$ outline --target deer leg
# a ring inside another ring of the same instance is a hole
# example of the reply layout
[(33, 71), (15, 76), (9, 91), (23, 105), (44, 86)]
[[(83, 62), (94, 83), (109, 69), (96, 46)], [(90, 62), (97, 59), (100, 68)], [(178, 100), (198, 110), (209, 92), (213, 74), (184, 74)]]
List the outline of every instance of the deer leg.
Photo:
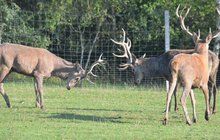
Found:
[(183, 90), (182, 97), (181, 98), (181, 102), (184, 113), (186, 119), (186, 123), (190, 125), (192, 124), (192, 123), (189, 117), (186, 105), (186, 100), (189, 93), (191, 89), (190, 86), (185, 86)]
[(4, 99), (8, 108), (11, 108), (11, 106), (8, 95), (6, 93), (4, 90), (3, 85), (3, 83), (0, 83), (0, 92)]
[[(171, 109), (171, 104), (172, 104), (172, 95), (170, 100), (170, 103), (169, 103), (169, 110), (168, 111), (170, 112)], [(173, 93), (174, 94), (174, 93)], [(174, 96), (175, 96), (175, 95)]]
[(36, 83), (37, 87), (37, 89), (39, 97), (39, 100), (40, 108), (43, 109), (43, 76), (42, 76), (38, 73), (36, 71), (35, 76), (36, 81), (37, 85)]
[(39, 94), (37, 86), (37, 80), (35, 78), (34, 85), (35, 93), (36, 97), (36, 101), (35, 105), (37, 108), (41, 108), (40, 107)]
[(197, 122), (196, 109), (196, 102), (193, 90), (190, 91), (190, 96), (193, 110), (193, 123), (196, 123)]
[(3, 97), (5, 101), (8, 108), (11, 108), (11, 106), (8, 95), (6, 93), (4, 90), (3, 85), (3, 83), (2, 83), (5, 78), (9, 72), (11, 70), (9, 68), (5, 67), (3, 67), (0, 74), (0, 93)]
[(172, 82), (170, 82), (171, 85), (167, 94), (166, 105), (166, 109), (165, 116), (163, 122), (164, 125), (166, 125), (168, 121), (169, 106), (170, 105), (171, 97), (173, 93), (176, 86), (177, 80), (177, 76), (175, 75), (173, 75), (173, 76), (172, 80), (173, 78)]
[(202, 90), (204, 94), (206, 106), (205, 117), (205, 118), (208, 122), (210, 114), (209, 100), (209, 93), (207, 84), (206, 84), (202, 86)]
[[(211, 100), (212, 96), (214, 93), (213, 94), (214, 88), (214, 84), (212, 82), (208, 82), (208, 86), (209, 94), (209, 102), (210, 112), (212, 110), (211, 107)], [(214, 102), (214, 101), (213, 100), (213, 102)]]
[[(177, 100), (176, 95), (176, 88), (175, 88), (174, 92), (173, 95), (174, 93), (175, 104), (174, 111), (176, 111), (177, 105), (177, 103), (176, 98)], [(172, 97), (171, 97), (169, 105), (169, 113), (171, 109), (172, 100)], [(170, 90), (171, 85), (169, 82), (169, 88)], [(166, 112), (166, 108), (165, 111), (163, 112)]]
[(178, 107), (177, 96), (177, 92), (178, 84), (177, 84), (174, 91), (174, 104), (175, 102), (174, 111), (177, 112), (178, 111)]
[(217, 91), (216, 83), (214, 84), (213, 93), (213, 108), (212, 112), (214, 115), (217, 111), (216, 107), (216, 103), (217, 99), (216, 101), (217, 95), (216, 97)]

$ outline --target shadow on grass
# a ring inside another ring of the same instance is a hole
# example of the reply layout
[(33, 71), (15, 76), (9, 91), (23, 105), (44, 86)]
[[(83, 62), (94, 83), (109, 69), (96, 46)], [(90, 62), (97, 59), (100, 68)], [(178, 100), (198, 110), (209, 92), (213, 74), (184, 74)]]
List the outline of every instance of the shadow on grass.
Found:
[(75, 111), (73, 110), (78, 111), (98, 111), (113, 112), (137, 112), (141, 113), (144, 111), (138, 110), (129, 110), (115, 109), (104, 109), (100, 108), (102, 109), (96, 108), (76, 108), (72, 107), (74, 108), (69, 107), (65, 108), (55, 108), (51, 107), (47, 109), (59, 109), (70, 110)]
[(92, 115), (86, 115), (67, 113), (62, 113), (60, 114), (55, 114), (48, 117), (47, 118), (61, 119), (74, 120), (88, 121), (99, 122), (105, 122), (120, 123), (127, 123), (125, 122), (120, 121), (121, 117), (103, 117)]
[(69, 110), (74, 110), (79, 111), (77, 110), (86, 111), (101, 111), (114, 112), (134, 112), (132, 111), (127, 110), (115, 109), (101, 109), (87, 108), (65, 108)]

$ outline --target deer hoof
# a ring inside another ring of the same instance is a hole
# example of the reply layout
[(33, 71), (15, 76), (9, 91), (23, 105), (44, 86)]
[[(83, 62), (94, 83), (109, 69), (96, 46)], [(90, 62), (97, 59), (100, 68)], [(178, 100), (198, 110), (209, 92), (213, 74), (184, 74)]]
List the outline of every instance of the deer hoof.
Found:
[(180, 109), (176, 108), (174, 110), (175, 112), (179, 112), (177, 111)]
[(163, 125), (167, 125), (168, 121), (166, 118), (162, 121), (162, 122)]
[(188, 124), (190, 127), (192, 124), (192, 122), (191, 121), (187, 121), (186, 124)]
[(212, 114), (214, 114), (218, 111), (214, 110), (213, 109)]
[(37, 108), (41, 108), (40, 104), (37, 102), (36, 101), (35, 107)]
[(207, 111), (205, 113), (205, 117), (206, 121), (209, 121), (209, 115)]
[(7, 103), (7, 107), (10, 108), (12, 108), (10, 104), (11, 103)]
[(197, 123), (197, 119), (195, 118), (193, 118), (192, 122), (195, 123)]

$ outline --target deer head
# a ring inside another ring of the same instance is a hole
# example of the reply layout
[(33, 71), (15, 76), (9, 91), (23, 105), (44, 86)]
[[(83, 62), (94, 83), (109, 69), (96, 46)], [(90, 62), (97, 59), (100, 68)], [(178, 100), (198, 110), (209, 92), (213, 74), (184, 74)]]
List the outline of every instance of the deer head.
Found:
[[(144, 72), (145, 72), (144, 68), (145, 54), (141, 57), (140, 58), (136, 58), (136, 56), (130, 52), (131, 46), (131, 41), (128, 37), (126, 40), (126, 34), (124, 30), (125, 29), (122, 29), (123, 33), (123, 37), (122, 41), (119, 42), (112, 39), (110, 40), (112, 41), (116, 44), (117, 44), (123, 48), (123, 50), (119, 49), (117, 49), (121, 52), (124, 52), (124, 54), (118, 55), (114, 53), (112, 54), (116, 57), (122, 58), (126, 58), (127, 59), (127, 63), (120, 64), (118, 69), (121, 70), (125, 70), (129, 67), (131, 68), (134, 75), (135, 81), (136, 84), (140, 84), (141, 81), (144, 77)], [(126, 41), (127, 39), (127, 43)]]
[(86, 77), (86, 73), (85, 71), (79, 63), (78, 62), (74, 64), (73, 70), (70, 70), (72, 71), (68, 74), (67, 78), (68, 77), (67, 79), (66, 88), (69, 90), (77, 85), (77, 84), (80, 80), (85, 78)]
[[(219, 35), (219, 31), (218, 31), (213, 35), (211, 31), (211, 27), (209, 30), (209, 33), (206, 38), (205, 40), (201, 40), (200, 37), (200, 30), (198, 30), (198, 33), (193, 32), (193, 33), (189, 31), (189, 27), (187, 26), (186, 28), (184, 21), (185, 23), (185, 19), (189, 12), (191, 8), (192, 7), (186, 8), (186, 6), (184, 7), (180, 13), (179, 15), (179, 10), (180, 6), (179, 4), (176, 10), (176, 16), (179, 18), (181, 29), (185, 32), (192, 37), (195, 44), (195, 50), (196, 52), (200, 52), (206, 50), (208, 50), (209, 46), (209, 44), (213, 38), (215, 38)], [(182, 13), (185, 11), (186, 11), (185, 15), (183, 17)], [(219, 10), (217, 9), (218, 14), (220, 14)], [(203, 49), (203, 47), (205, 47), (208, 49)]]
[(91, 75), (96, 77), (98, 76), (92, 73), (94, 72), (92, 72), (94, 67), (98, 65), (103, 65), (105, 64), (101, 57), (102, 57), (102, 53), (99, 57), (99, 59), (93, 63), (88, 71), (85, 71), (82, 67), (78, 62), (74, 64), (74, 66), (72, 72), (69, 73), (67, 77), (69, 78), (67, 78), (67, 82), (66, 86), (69, 91), (71, 88), (76, 86), (79, 81), (85, 78), (89, 81), (89, 82), (94, 83), (90, 81), (88, 77), (88, 75), (92, 74)]

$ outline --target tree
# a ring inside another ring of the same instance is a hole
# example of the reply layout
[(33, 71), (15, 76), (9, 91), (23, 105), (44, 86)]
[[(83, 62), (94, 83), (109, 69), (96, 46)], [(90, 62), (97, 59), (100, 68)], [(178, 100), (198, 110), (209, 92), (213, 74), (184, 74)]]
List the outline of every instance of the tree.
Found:
[[(111, 54), (115, 49), (114, 45), (110, 40), (110, 38), (120, 40), (119, 35), (121, 32), (121, 27), (125, 29), (128, 37), (132, 40), (132, 51), (136, 53), (141, 52), (140, 56), (147, 51), (147, 55), (157, 55), (164, 52), (164, 10), (170, 10), (171, 36), (171, 48), (192, 48), (194, 45), (192, 39), (183, 33), (180, 27), (179, 22), (175, 14), (175, 11), (179, 3), (182, 7), (186, 4), (188, 6), (192, 6), (190, 13), (186, 19), (185, 23), (189, 26), (190, 30), (195, 32), (200, 28), (203, 37), (207, 34), (210, 26), (214, 31), (216, 27), (216, 18), (212, 15), (216, 15), (215, 5), (215, 1), (188, 0), (184, 1), (178, 0), (173, 0), (171, 3), (170, 0), (146, 0), (148, 1), (140, 0), (58, 0), (40, 0), (36, 1), (24, 0), (23, 1), (17, 0), (5, 1), (7, 0), (0, 0), (0, 41), (2, 37), (2, 42), (11, 42), (31, 45), (37, 47), (44, 47), (50, 50), (56, 50), (59, 52), (54, 52), (69, 60), (79, 60), (85, 69), (87, 70), (94, 53), (100, 54), (100, 51), (109, 56), (109, 61), (115, 60), (110, 65), (113, 71), (117, 71), (115, 68), (119, 60), (114, 58)], [(65, 50), (71, 50), (71, 54), (67, 56), (61, 54), (67, 51)]]
[(15, 3), (10, 1), (3, 0), (1, 1), (0, 2), (0, 13), (1, 17), (0, 24), (0, 35), (3, 42), (8, 42), (24, 44), (40, 47), (45, 47), (49, 45), (50, 44), (50, 40), (47, 36), (42, 34), (40, 31), (35, 29), (32, 25), (30, 21), (34, 19), (34, 15), (27, 12), (22, 12), (20, 7)]

